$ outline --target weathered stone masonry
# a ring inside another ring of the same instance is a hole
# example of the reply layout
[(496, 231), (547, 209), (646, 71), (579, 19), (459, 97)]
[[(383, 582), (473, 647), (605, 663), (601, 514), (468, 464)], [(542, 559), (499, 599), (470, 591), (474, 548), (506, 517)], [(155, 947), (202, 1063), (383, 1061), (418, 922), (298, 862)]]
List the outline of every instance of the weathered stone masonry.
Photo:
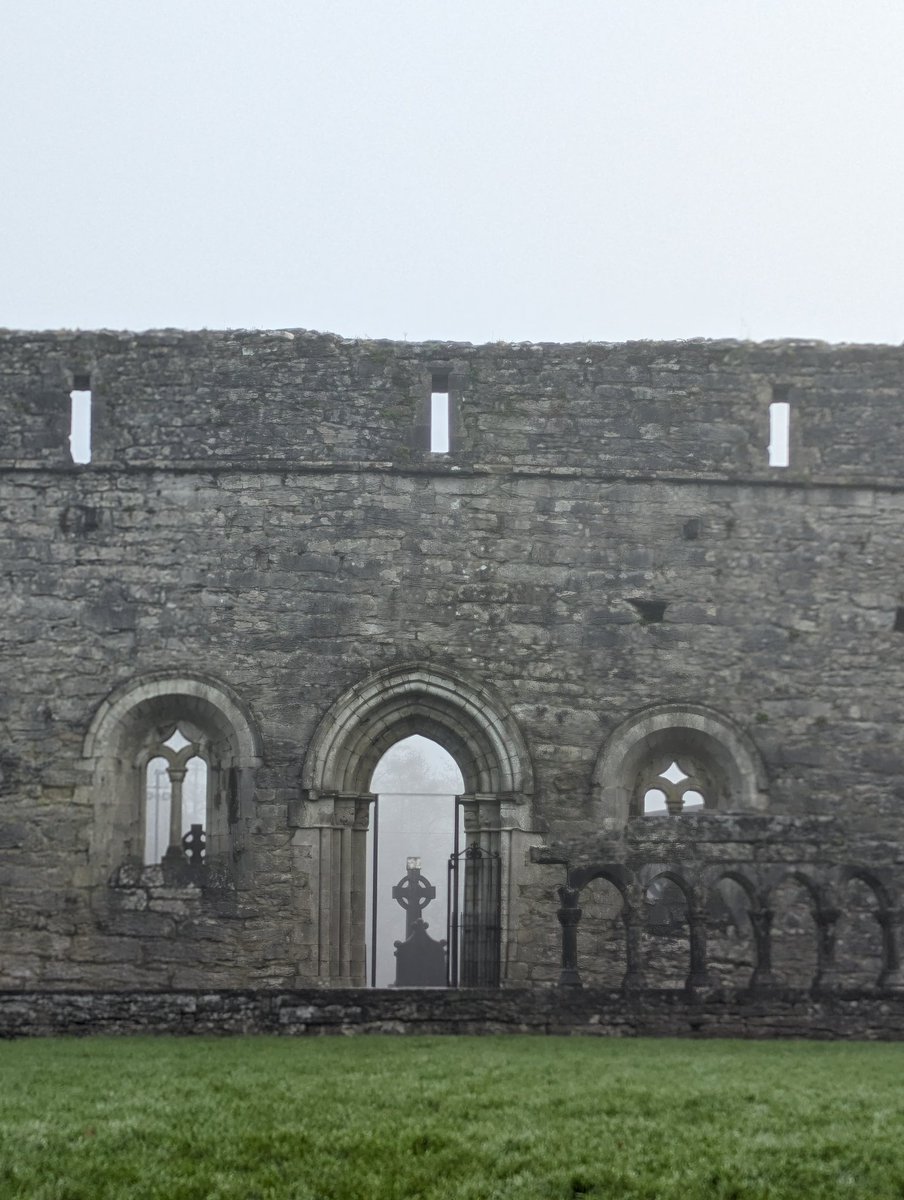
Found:
[[(363, 984), (364, 844), (373, 767), (389, 744), (418, 731), (450, 750), (465, 776), (468, 831), (503, 861), (502, 980), (508, 986), (565, 981), (636, 992), (648, 987), (895, 988), (899, 981), (904, 788), (902, 765), (904, 350), (895, 347), (715, 342), (492, 346), (354, 341), (303, 332), (5, 333), (0, 350), (0, 987), (33, 991), (342, 986)], [(178, 723), (208, 765), (207, 864), (199, 871), (144, 864), (145, 762)], [(69, 391), (87, 378), (92, 396), (92, 462), (75, 466), (69, 451)], [(437, 379), (449, 388), (453, 439), (448, 455), (429, 452), (429, 401)], [(778, 398), (791, 403), (790, 467), (768, 466), (769, 406)], [(672, 813), (642, 815), (652, 787)], [(682, 796), (691, 786), (706, 802), (695, 811)], [(674, 761), (685, 781), (662, 781)]]

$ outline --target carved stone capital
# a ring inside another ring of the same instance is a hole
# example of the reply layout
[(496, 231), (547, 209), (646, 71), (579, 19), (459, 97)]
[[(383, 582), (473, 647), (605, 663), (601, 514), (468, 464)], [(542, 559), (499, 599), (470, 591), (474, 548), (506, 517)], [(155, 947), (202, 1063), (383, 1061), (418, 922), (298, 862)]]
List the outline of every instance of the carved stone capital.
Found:
[(582, 908), (565, 907), (557, 910), (557, 916), (560, 923), (563, 927), (568, 926), (578, 926), (582, 915)]

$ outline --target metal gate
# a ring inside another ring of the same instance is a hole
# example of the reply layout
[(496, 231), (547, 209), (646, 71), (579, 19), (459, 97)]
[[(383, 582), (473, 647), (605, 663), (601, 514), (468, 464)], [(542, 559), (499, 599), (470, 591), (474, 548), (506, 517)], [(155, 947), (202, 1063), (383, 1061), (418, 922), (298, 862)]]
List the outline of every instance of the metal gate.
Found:
[(449, 907), (447, 927), (448, 947), (448, 986), (497, 988), (500, 983), (501, 922), (501, 860), (498, 852), (485, 850), (475, 842), (460, 851), (457, 847), (450, 857), (448, 867)]

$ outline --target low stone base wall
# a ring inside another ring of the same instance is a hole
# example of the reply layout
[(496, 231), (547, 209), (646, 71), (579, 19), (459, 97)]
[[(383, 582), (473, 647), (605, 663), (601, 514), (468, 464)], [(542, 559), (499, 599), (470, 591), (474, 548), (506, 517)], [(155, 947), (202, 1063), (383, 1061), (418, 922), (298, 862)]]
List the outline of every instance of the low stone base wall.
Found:
[(693, 997), (682, 991), (646, 991), (630, 997), (596, 990), (343, 990), (315, 989), (300, 991), (256, 991), (0, 992), (0, 1037), (106, 1034), (270, 1034), (293, 1035), (342, 1034), (487, 1034), (508, 1033), (615, 1036), (688, 1036), (695, 1037), (904, 1039), (904, 996), (896, 993), (848, 993), (816, 998), (804, 992), (781, 992), (758, 996), (722, 993)]

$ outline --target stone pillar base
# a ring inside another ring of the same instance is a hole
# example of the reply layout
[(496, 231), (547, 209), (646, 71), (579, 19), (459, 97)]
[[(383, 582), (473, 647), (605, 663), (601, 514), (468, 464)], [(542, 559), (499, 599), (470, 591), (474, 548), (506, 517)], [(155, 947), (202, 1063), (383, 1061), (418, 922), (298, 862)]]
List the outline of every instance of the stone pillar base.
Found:
[(699, 972), (692, 972), (688, 977), (685, 983), (685, 991), (693, 996), (712, 992), (720, 988), (721, 982), (715, 974), (707, 969)]
[(839, 973), (836, 968), (829, 968), (818, 972), (811, 988), (811, 994), (818, 996), (831, 994), (838, 991), (843, 984)]
[(780, 986), (780, 982), (771, 970), (755, 970), (746, 991), (753, 995), (768, 994), (776, 990)]
[(582, 988), (583, 984), (577, 969), (571, 967), (567, 968), (563, 968), (560, 972), (557, 986), (561, 988)]
[(880, 974), (877, 986), (883, 990), (900, 992), (904, 990), (904, 969), (899, 967), (892, 970), (885, 970)]

